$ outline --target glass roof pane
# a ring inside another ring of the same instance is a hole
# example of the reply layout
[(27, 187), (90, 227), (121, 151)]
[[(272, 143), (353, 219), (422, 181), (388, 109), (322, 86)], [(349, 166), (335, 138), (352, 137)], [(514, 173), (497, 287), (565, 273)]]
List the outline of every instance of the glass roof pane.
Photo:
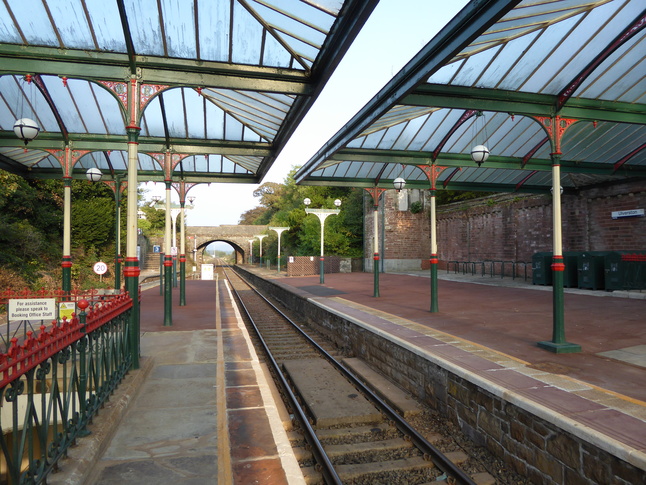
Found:
[[(428, 117), (427, 116), (423, 117), (419, 117), (411, 120), (406, 123), (406, 127), (397, 139), (392, 149), (399, 150), (406, 150), (416, 134), (417, 134), (419, 130), (426, 121)], [(385, 145), (382, 145), (383, 148), (386, 148)]]
[[(501, 83), (501, 88), (530, 92), (534, 89), (538, 90), (543, 88), (546, 79), (550, 79), (559, 69), (559, 64), (564, 63), (573, 55), (572, 51), (566, 52), (564, 58), (551, 58), (550, 54), (556, 50), (564, 37), (571, 31), (577, 19), (570, 19), (552, 26), (541, 33), (536, 42), (523, 55), (510, 74), (510, 78), (517, 79), (522, 82), (511, 85), (506, 82)], [(545, 59), (549, 59), (549, 63), (540, 65)]]
[[(263, 5), (259, 2), (255, 2), (252, 0), (249, 2), (252, 7), (272, 29), (280, 34), (283, 33), (291, 37), (299, 38), (303, 41), (316, 46), (320, 48), (325, 39), (325, 33), (318, 30), (289, 15), (298, 14), (293, 6), (306, 7), (307, 11), (303, 13), (309, 21), (315, 20), (309, 17), (314, 13), (323, 15), (323, 13), (317, 10), (300, 3), (296, 2), (289, 6), (292, 11), (288, 16), (285, 12), (281, 12)], [(325, 16), (328, 21), (325, 31), (328, 30), (333, 18), (329, 16)]]
[(85, 4), (91, 20), (91, 28), (100, 50), (123, 53), (127, 51), (123, 30), (116, 2), (106, 2), (103, 0), (85, 0)]
[(231, 40), (232, 46), (232, 62), (244, 64), (259, 64), (261, 60), (261, 54), (260, 49), (264, 32), (262, 27), (244, 7), (235, 1), (234, 5), (233, 24), (233, 35)]
[(206, 130), (207, 138), (216, 139), (224, 139), (224, 130), (226, 114), (219, 108), (212, 103), (208, 102), (206, 104)]
[[(645, 81), (643, 67), (646, 56), (646, 31), (643, 30), (619, 48), (602, 63), (597, 70), (599, 74), (591, 76), (583, 82), (574, 95), (586, 98), (616, 100), (633, 103), (639, 101), (645, 91), (643, 83)], [(622, 73), (618, 77), (617, 73)]]
[(139, 54), (162, 56), (164, 55), (164, 46), (162, 42), (166, 40), (162, 35), (158, 6), (157, 5), (157, 0), (138, 0), (125, 3), (126, 12), (130, 26), (130, 30), (135, 51)]
[(478, 81), (483, 72), (484, 66), (488, 66), (499, 52), (498, 48), (493, 49), (489, 49), (476, 55), (469, 57), (457, 73), (451, 84), (467, 86), (475, 86), (473, 85), (483, 86)]
[(527, 73), (512, 70), (508, 77), (507, 74), (517, 61), (536, 39), (539, 34), (536, 32), (521, 37), (505, 44), (494, 62), (486, 68), (479, 80), (479, 87), (497, 87), (504, 88), (505, 85), (508, 89), (513, 86), (519, 86), (524, 80)]
[(161, 113), (160, 96), (156, 96), (150, 100), (143, 112), (141, 126), (142, 130), (141, 135), (146, 136), (163, 137), (164, 133), (163, 118)]
[(391, 127), (385, 130), (374, 133), (366, 137), (362, 148), (385, 148), (387, 149), (392, 147), (400, 136), (406, 127), (406, 126), (404, 123)]
[(62, 41), (62, 45), (69, 48), (84, 49), (96, 49), (82, 4), (77, 0), (69, 0), (64, 2), (58, 1), (46, 1), (56, 29)]
[(230, 3), (226, 2), (207, 0), (198, 0), (198, 17), (199, 39), (200, 58), (206, 60), (225, 62), (229, 60), (229, 54), (230, 10)]
[(163, 18), (167, 56), (179, 58), (188, 58), (193, 59), (197, 58), (195, 23), (194, 1), (163, 0), (161, 6)]
[(182, 111), (182, 106), (184, 111), (186, 112), (181, 114), (186, 117), (186, 124), (188, 131), (184, 130), (182, 137), (204, 139), (205, 128), (204, 130), (204, 120), (203, 116), (195, 116), (192, 114), (199, 114), (203, 112), (204, 104), (202, 97), (194, 90), (189, 88), (182, 88), (179, 90), (175, 90), (182, 94), (183, 101), (182, 105), (176, 102), (171, 105), (178, 111)]
[(25, 149), (21, 147), (0, 147), (0, 155), (4, 156), (27, 166), (32, 166), (37, 164), (45, 159), (49, 159), (43, 163), (49, 167), (60, 168), (60, 165), (54, 157), (45, 152), (39, 150)]
[(525, 117), (517, 116), (512, 120), (510, 115), (493, 134), (495, 140), (495, 153), (504, 156), (513, 156), (522, 157), (526, 154), (538, 143), (545, 138), (545, 134), (535, 121)]
[(278, 40), (271, 36), (267, 36), (264, 48), (263, 57), (263, 64), (268, 66), (290, 68), (291, 66), (292, 57), (288, 51), (278, 42)]
[(0, 3), (0, 41), (6, 43), (14, 44), (18, 44), (22, 42), (19, 32), (13, 20), (10, 16), (4, 3)]
[[(14, 16), (28, 44), (46, 46), (61, 47), (48, 16), (46, 10), (41, 2), (31, 2), (29, 8), (25, 8), (25, 4), (24, 0), (7, 0), (11, 14)], [(18, 43), (23, 43), (21, 38)]]
[(608, 45), (609, 41), (617, 36), (624, 30), (626, 23), (632, 21), (638, 12), (631, 12), (629, 8), (623, 9), (618, 15), (613, 17), (616, 9), (616, 5), (605, 5), (596, 9), (586, 16), (583, 22), (575, 28), (573, 32), (567, 37), (553, 54), (555, 58), (564, 60), (570, 58), (567, 63), (563, 62), (552, 81), (543, 91), (550, 93), (558, 93), (570, 80), (567, 76), (580, 72), (602, 52)]
[(429, 77), (427, 81), (428, 83), (445, 84), (451, 84), (456, 74), (462, 67), (466, 60), (459, 60), (443, 66), (439, 69)]

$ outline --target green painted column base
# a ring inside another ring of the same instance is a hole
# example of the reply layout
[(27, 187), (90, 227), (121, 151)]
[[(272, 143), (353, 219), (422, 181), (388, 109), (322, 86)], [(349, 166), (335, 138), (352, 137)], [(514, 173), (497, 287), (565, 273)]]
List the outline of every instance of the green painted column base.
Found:
[(431, 291), (431, 303), (430, 312), (435, 313), (439, 312), (438, 289), (438, 277), (437, 268), (438, 260), (437, 255), (431, 255), (430, 260), (430, 269)]
[(555, 353), (577, 353), (582, 351), (581, 346), (577, 344), (567, 342), (561, 343), (556, 343), (549, 341), (543, 341), (537, 343), (538, 347)]
[(379, 284), (379, 256), (376, 252), (374, 255), (374, 262), (373, 266), (374, 276), (374, 297), (379, 297), (380, 295)]
[(180, 297), (179, 306), (186, 306), (186, 287), (185, 283), (186, 275), (186, 271), (185, 266), (186, 268), (185, 259), (183, 255), (180, 258), (180, 279), (179, 283), (180, 293)]
[(320, 284), (324, 284), (324, 257), (320, 257)]
[(165, 256), (164, 267), (165, 284), (164, 285), (164, 313), (163, 326), (172, 326), (172, 309), (173, 267), (171, 256)]
[(124, 272), (125, 287), (133, 302), (133, 306), (131, 310), (130, 326), (129, 331), (129, 344), (132, 362), (132, 369), (139, 369), (140, 341), (140, 313), (139, 290), (139, 276), (140, 272), (137, 258), (126, 258)]

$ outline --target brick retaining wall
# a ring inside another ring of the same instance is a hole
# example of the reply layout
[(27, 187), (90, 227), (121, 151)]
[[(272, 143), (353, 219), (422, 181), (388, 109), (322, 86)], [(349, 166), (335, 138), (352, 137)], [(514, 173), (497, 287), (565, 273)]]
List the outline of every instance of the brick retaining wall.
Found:
[[(534, 252), (552, 251), (552, 214), (551, 197), (546, 195), (502, 194), (496, 196), (439, 206), (437, 212), (438, 255), (441, 269), (446, 269), (447, 261), (482, 261), (487, 260), (531, 262)], [(611, 212), (646, 208), (646, 180), (637, 180), (584, 189), (574, 194), (565, 193), (562, 197), (563, 251), (601, 251), (646, 250), (646, 217), (612, 219)], [(382, 223), (385, 231), (382, 255), (386, 269), (398, 267), (397, 260), (414, 269), (427, 269), (430, 254), (429, 191), (415, 189), (398, 193), (391, 189), (384, 193), (385, 219)], [(365, 258), (372, 258), (372, 217), (365, 216), (364, 220)], [(424, 203), (424, 210), (416, 215), (409, 211), (410, 204), (417, 199)], [(371, 214), (372, 208), (371, 201), (366, 201), (365, 214)], [(512, 267), (508, 265), (506, 271), (509, 276)]]
[(613, 483), (627, 485), (643, 482), (645, 472), (613, 454), (614, 447), (611, 443), (606, 450), (598, 440), (586, 440), (586, 430), (577, 427), (578, 436), (559, 426), (560, 417), (543, 410), (544, 417), (539, 416), (540, 405), (532, 406), (522, 399), (512, 402), (515, 393), (500, 389), (496, 391), (479, 381), (478, 377), (470, 374), (460, 375), (448, 366), (443, 366), (440, 359), (433, 361), (390, 339), (307, 300), (307, 295), (286, 287), (279, 282), (264, 280), (239, 268), (253, 283), (271, 292), (285, 305), (302, 316), (311, 325), (336, 344), (340, 350), (361, 358), (395, 382), (459, 426), (465, 435), (503, 460), (519, 473), (539, 484), (587, 485)]

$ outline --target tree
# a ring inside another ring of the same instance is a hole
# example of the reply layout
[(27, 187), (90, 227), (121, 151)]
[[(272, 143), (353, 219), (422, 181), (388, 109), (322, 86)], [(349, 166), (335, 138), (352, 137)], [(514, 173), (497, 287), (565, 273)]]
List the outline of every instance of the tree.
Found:
[[(289, 231), (284, 232), (281, 237), (281, 254), (302, 255), (318, 255), (320, 251), (320, 222), (318, 218), (305, 212), (304, 198), (311, 198), (313, 208), (334, 208), (334, 199), (342, 199), (341, 212), (336, 216), (328, 217), (325, 223), (325, 253), (357, 258), (363, 254), (363, 199), (362, 190), (342, 187), (312, 186), (298, 186), (293, 178), (298, 168), (293, 168), (287, 176), (283, 184), (266, 183), (256, 189), (253, 195), (260, 198), (261, 205), (244, 213), (241, 217), (241, 223), (250, 224), (266, 224), (279, 227), (290, 227)], [(276, 254), (278, 238), (274, 231), (270, 231), (268, 236), (263, 242), (263, 254)]]

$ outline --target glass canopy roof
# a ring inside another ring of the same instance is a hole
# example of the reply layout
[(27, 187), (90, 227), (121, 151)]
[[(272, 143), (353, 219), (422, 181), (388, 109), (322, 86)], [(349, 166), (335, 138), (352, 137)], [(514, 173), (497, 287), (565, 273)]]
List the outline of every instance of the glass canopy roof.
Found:
[[(646, 9), (643, 0), (545, 0), (471, 2), (341, 130), (296, 174), (297, 183), (392, 187), (395, 177), (405, 177), (408, 187), (429, 188), (428, 176), (417, 166), (446, 167), (437, 178), (437, 189), (540, 192), (551, 189), (552, 154), (555, 150), (546, 128), (552, 118), (567, 127), (560, 141), (561, 184), (566, 190), (616, 179), (646, 178)], [(491, 150), (488, 160), (479, 167), (469, 157), (472, 146), (484, 144)]]
[[(60, 177), (64, 174), (56, 153), (67, 146), (80, 155), (71, 174), (75, 178), (83, 177), (88, 168), (97, 167), (109, 177), (127, 170), (127, 120), (124, 91), (133, 75), (140, 81), (142, 94), (139, 145), (139, 180), (164, 181), (161, 153), (170, 151), (174, 157), (172, 178), (189, 182), (260, 182), (332, 74), (334, 69), (375, 6), (378, 0), (79, 0), (35, 0), (27, 7), (23, 0), (0, 1), (0, 168), (29, 177)], [(22, 117), (35, 120), (42, 129), (38, 137), (26, 146), (13, 133), (14, 122)]]

